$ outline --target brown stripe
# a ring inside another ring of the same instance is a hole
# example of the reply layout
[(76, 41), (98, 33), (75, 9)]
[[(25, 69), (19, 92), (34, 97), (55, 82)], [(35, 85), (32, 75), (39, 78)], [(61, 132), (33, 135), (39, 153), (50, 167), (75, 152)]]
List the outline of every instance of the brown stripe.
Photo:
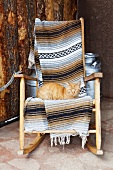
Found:
[[(67, 102), (69, 103), (64, 103), (60, 104), (60, 103), (57, 105), (51, 105), (51, 108), (49, 110), (49, 114), (51, 114), (52, 115), (56, 113), (57, 115), (57, 111), (58, 112), (62, 110), (66, 110), (65, 109), (67, 110), (74, 109), (74, 108), (78, 110), (81, 109), (79, 107), (85, 108), (83, 107), (89, 107), (89, 105), (92, 105), (88, 102), (83, 101), (81, 102), (76, 102), (76, 99), (74, 104), (74, 100), (73, 103)], [(82, 107), (81, 105), (82, 103)]]
[(80, 123), (78, 122), (82, 123), (80, 122), (85, 122), (85, 123), (90, 121), (90, 118), (86, 116), (87, 117), (81, 117), (75, 118), (68, 120), (60, 120), (56, 122), (50, 122), (49, 120), (49, 126), (60, 126), (60, 124), (63, 125), (64, 123), (64, 125), (68, 124), (66, 125), (73, 123), (73, 122)]
[[(42, 69), (43, 73), (46, 74), (50, 74), (50, 75), (54, 73), (56, 74), (60, 72), (62, 73), (69, 72), (71, 70), (76, 69), (76, 67), (83, 65), (83, 63), (81, 57), (79, 57), (81, 58), (76, 61), (73, 61), (73, 64), (71, 60), (71, 64), (67, 64), (69, 63), (65, 64), (65, 66), (61, 66), (61, 67), (54, 69), (53, 67), (51, 70), (45, 69), (47, 70), (43, 69), (45, 70)], [(62, 59), (63, 59), (63, 58), (62, 57)], [(68, 60), (67, 61), (68, 63)]]
[(76, 30), (74, 30), (70, 32), (69, 30), (69, 32), (65, 32), (61, 34), (58, 35), (60, 36), (54, 37), (55, 36), (43, 37), (38, 37), (40, 36), (36, 37), (37, 42), (41, 44), (42, 42), (42, 44), (45, 43), (45, 44), (48, 43), (49, 40), (49, 43), (53, 43), (54, 44), (58, 42), (58, 44), (60, 40), (61, 41), (67, 38), (71, 37), (77, 33), (81, 31), (81, 29), (79, 28)]

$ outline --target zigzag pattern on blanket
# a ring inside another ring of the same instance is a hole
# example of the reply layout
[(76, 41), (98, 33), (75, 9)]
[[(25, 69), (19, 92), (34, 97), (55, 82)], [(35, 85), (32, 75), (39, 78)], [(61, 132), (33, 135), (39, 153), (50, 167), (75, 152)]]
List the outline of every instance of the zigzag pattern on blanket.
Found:
[(49, 22), (43, 21), (45, 22), (36, 22), (35, 25), (35, 51), (38, 51), (38, 55), (35, 59), (38, 66), (39, 61), (40, 59), (40, 63), (43, 76), (43, 80), (46, 82), (53, 81), (63, 83), (69, 81), (75, 82), (75, 81), (80, 79), (83, 78), (83, 69), (82, 52), (81, 31), (81, 25), (80, 21), (59, 21)]

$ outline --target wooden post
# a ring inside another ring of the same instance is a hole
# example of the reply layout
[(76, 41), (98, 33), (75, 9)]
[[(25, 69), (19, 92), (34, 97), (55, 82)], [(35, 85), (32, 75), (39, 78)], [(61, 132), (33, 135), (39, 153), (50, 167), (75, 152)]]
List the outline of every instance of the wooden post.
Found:
[(20, 150), (23, 150), (24, 146), (24, 109), (25, 95), (25, 79), (23, 78), (21, 78), (20, 83)]
[(98, 78), (96, 78), (95, 83), (95, 102), (96, 116), (95, 114), (96, 122), (96, 144), (97, 150), (101, 149), (101, 120), (100, 105), (100, 79)]
[(80, 17), (81, 23), (82, 31), (81, 29), (82, 33), (82, 54), (83, 60), (84, 74), (84, 78), (86, 76), (85, 67), (85, 47), (84, 34), (84, 20), (85, 19), (81, 18)]

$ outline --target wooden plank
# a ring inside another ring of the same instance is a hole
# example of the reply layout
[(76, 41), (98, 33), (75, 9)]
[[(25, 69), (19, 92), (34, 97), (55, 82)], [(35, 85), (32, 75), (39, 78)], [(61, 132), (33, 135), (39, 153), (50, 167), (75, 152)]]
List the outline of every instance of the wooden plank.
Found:
[(84, 78), (84, 81), (89, 81), (93, 80), (97, 78), (102, 78), (103, 77), (103, 73), (99, 72), (95, 72), (97, 73), (92, 73), (92, 74)]
[[(45, 133), (43, 134), (48, 133), (70, 133), (75, 134), (77, 132), (74, 130), (45, 130), (47, 131), (39, 132), (35, 131), (29, 132), (24, 131), (24, 133), (32, 134), (33, 133), (37, 133), (35, 134), (39, 133), (43, 133), (41, 134)], [(89, 130), (88, 133), (96, 133), (96, 130)]]
[(17, 78), (24, 78), (28, 80), (32, 80), (37, 81), (37, 78), (31, 77), (27, 75), (21, 74), (15, 74), (14, 77)]
[(85, 47), (84, 34), (84, 19), (82, 18), (80, 18), (81, 23), (82, 35), (82, 56), (83, 60), (84, 74), (84, 78), (86, 74), (85, 67)]
[(98, 150), (101, 148), (101, 119), (100, 104), (100, 80), (98, 77), (95, 81), (95, 103), (96, 115), (95, 113), (96, 119), (96, 146)]
[(25, 79), (22, 77), (20, 81), (20, 149), (22, 150), (24, 147), (24, 109), (25, 95)]

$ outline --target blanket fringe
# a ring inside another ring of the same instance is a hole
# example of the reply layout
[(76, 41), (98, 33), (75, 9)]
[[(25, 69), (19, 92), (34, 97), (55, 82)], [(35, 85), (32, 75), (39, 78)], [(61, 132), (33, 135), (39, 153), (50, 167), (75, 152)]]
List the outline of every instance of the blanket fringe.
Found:
[[(51, 146), (51, 148), (54, 144), (56, 147), (59, 142), (59, 144), (64, 146), (66, 144), (70, 144), (70, 137), (73, 136), (77, 136), (78, 134), (77, 132), (76, 134), (72, 135), (74, 134), (58, 134), (60, 135), (54, 134), (50, 134)], [(86, 145), (87, 137), (88, 136), (80, 136), (82, 139), (82, 147), (84, 150), (85, 143)]]
[(61, 145), (69, 144), (70, 142), (70, 136), (72, 135), (63, 135), (57, 136), (53, 135), (55, 136), (51, 135), (50, 140), (51, 138), (51, 146), (53, 146), (53, 145), (57, 146), (58, 143)]
[(88, 136), (84, 136), (80, 137), (82, 138), (82, 147), (84, 150), (85, 143), (86, 145), (87, 137)]

